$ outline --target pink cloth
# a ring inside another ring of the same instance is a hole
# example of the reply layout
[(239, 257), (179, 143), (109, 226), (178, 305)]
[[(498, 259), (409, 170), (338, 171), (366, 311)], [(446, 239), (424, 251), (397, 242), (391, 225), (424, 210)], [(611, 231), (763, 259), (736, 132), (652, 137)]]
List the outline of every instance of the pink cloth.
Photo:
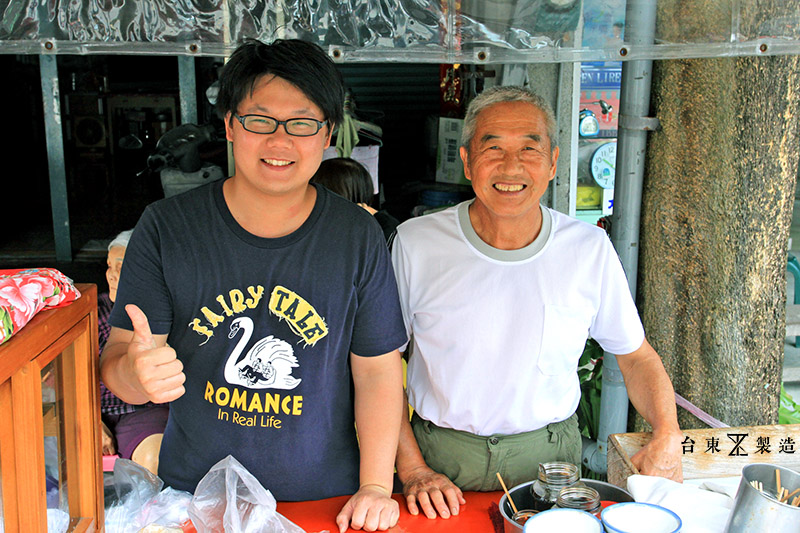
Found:
[(56, 269), (48, 268), (33, 268), (29, 269), (0, 270), (0, 344), (5, 342), (31, 320), (36, 313), (46, 308), (52, 308), (65, 306), (79, 298), (81, 294), (74, 285), (72, 280)]

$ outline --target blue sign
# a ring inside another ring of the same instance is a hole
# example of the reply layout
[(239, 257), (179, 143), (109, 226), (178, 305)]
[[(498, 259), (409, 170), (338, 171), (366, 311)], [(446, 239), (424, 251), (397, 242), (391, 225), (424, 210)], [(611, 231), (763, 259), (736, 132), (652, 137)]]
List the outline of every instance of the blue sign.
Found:
[(621, 85), (621, 66), (614, 65), (612, 66), (590, 66), (592, 67), (583, 66), (581, 70), (581, 89), (619, 89)]

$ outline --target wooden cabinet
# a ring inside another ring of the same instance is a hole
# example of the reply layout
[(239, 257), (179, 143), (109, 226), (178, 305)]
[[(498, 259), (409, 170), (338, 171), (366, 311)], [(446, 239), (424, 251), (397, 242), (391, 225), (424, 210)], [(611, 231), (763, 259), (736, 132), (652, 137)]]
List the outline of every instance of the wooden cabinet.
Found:
[(0, 348), (0, 474), (2, 478), (1, 508), (6, 532), (47, 533), (47, 508), (56, 507), (70, 514), (70, 532), (102, 531), (103, 527), (103, 487), (101, 463), (97, 321), (97, 290), (95, 285), (77, 284), (82, 296), (67, 307), (42, 311)]

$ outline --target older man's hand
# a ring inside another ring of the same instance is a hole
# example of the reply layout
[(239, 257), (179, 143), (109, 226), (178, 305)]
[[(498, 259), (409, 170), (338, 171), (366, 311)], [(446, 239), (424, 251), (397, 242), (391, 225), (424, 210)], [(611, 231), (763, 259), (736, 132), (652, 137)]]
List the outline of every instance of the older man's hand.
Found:
[(466, 503), (461, 490), (447, 477), (434, 471), (425, 465), (416, 469), (406, 475), (403, 481), (403, 490), (409, 512), (413, 515), (419, 514), (420, 509), (430, 519), (436, 518), (437, 514), (443, 518), (448, 518), (452, 515), (459, 515), (460, 506)]
[(681, 458), (681, 446), (683, 435), (679, 432), (670, 432), (658, 433), (654, 432), (651, 441), (631, 457), (631, 461), (641, 474), (662, 477), (679, 482), (683, 482)]

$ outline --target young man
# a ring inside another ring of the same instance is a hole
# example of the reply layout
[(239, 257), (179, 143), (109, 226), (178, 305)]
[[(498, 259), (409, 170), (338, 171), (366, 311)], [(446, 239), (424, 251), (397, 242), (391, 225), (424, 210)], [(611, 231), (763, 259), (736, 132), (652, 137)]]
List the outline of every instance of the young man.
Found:
[(108, 342), (100, 364), (105, 384), (128, 403), (170, 402), (170, 413), (162, 444), (159, 474), (167, 485), (190, 492), (212, 465), (231, 453), (279, 500), (310, 500), (354, 493), (336, 519), (340, 529), (384, 530), (396, 523), (400, 509), (390, 497), (402, 399), (401, 365), (397, 348), (406, 341), (390, 260), (380, 229), (365, 210), (309, 182), (319, 165), (335, 124), (342, 119), (343, 83), (334, 65), (317, 46), (296, 39), (266, 44), (251, 40), (234, 51), (221, 76), (218, 102), (235, 159), (234, 176), (148, 206), (134, 231), (126, 256)]
[(470, 103), (465, 119), (460, 154), (477, 198), (441, 212), (407, 221), (399, 226), (392, 253), (406, 325), (413, 340), (408, 371), (408, 395), (415, 412), (411, 426), (404, 417), (396, 468), (413, 515), (420, 506), (428, 517), (456, 515), (463, 500), (461, 490), (499, 490), (496, 473), (500, 471), (508, 487), (536, 478), (539, 462), (562, 461), (581, 464), (581, 441), (575, 413), (580, 396), (576, 367), (588, 334), (606, 350), (616, 354), (634, 406), (654, 428), (654, 439), (632, 459), (642, 473), (681, 479), (680, 436), (672, 386), (658, 355), (646, 340), (621, 264), (604, 231), (541, 206), (540, 199), (555, 175), (558, 156), (552, 112), (540, 97), (520, 87), (497, 87), (483, 92)]

